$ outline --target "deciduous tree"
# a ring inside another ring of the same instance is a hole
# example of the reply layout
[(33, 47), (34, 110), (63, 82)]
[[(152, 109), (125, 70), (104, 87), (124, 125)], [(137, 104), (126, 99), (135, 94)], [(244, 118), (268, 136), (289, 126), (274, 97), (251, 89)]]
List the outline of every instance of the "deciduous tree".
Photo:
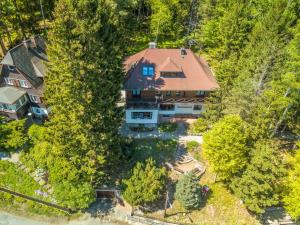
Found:
[(238, 115), (228, 115), (216, 123), (214, 125), (211, 130), (204, 134), (203, 139), (203, 145), (202, 145), (204, 153), (208, 160), (211, 164), (213, 169), (218, 175), (219, 179), (226, 181), (230, 180), (233, 176), (242, 171), (245, 166), (248, 159), (249, 148), (247, 146), (247, 141), (246, 128), (245, 124), (242, 120)]

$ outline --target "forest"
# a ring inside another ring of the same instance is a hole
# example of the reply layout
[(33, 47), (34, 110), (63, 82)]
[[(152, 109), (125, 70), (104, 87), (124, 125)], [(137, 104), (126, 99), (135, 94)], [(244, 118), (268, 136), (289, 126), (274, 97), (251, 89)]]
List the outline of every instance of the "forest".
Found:
[[(206, 103), (207, 111), (191, 126), (194, 133), (203, 135), (203, 154), (212, 167), (216, 175), (216, 182), (222, 183), (228, 191), (243, 201), (248, 210), (257, 215), (264, 213), (265, 209), (271, 206), (282, 205), (295, 220), (300, 219), (300, 34), (300, 0), (278, 0), (76, 0), (51, 0), (45, 1), (33, 0), (0, 0), (0, 40), (2, 53), (24, 39), (39, 34), (49, 42), (47, 52), (49, 59), (46, 80), (45, 100), (51, 107), (51, 117), (43, 126), (33, 125), (28, 130), (8, 128), (19, 135), (3, 135), (2, 130), (8, 129), (6, 124), (1, 127), (0, 146), (9, 146), (4, 148), (24, 147), (23, 160), (29, 167), (46, 169), (49, 173), (49, 179), (54, 191), (55, 198), (63, 205), (72, 208), (86, 208), (94, 201), (93, 188), (120, 182), (118, 176), (126, 159), (126, 141), (119, 137), (118, 130), (122, 122), (123, 109), (117, 106), (124, 77), (122, 62), (125, 57), (146, 48), (149, 41), (156, 41), (159, 48), (189, 48), (206, 59), (213, 71), (221, 88), (211, 95)], [(139, 176), (138, 170), (151, 170), (155, 163), (148, 159), (145, 165), (138, 164), (133, 171), (133, 176)], [(157, 169), (157, 180), (163, 180), (167, 173), (162, 169)], [(132, 183), (130, 177), (124, 181), (124, 185), (130, 187)], [(133, 195), (134, 191), (126, 190), (123, 195)], [(137, 205), (142, 204), (139, 200), (130, 199)], [(9, 140), (11, 145), (5, 144)]]

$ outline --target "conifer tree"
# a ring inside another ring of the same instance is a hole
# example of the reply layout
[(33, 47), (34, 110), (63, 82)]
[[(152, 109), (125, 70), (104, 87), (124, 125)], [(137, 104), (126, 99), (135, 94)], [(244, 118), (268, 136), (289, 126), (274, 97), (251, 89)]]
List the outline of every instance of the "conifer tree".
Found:
[(45, 98), (51, 109), (50, 121), (46, 124), (44, 142), (38, 142), (34, 149), (42, 148), (44, 158), (36, 157), (49, 172), (49, 179), (54, 189), (55, 198), (64, 205), (77, 208), (85, 208), (94, 198), (93, 186), (102, 185), (105, 177), (110, 178), (107, 173), (118, 160), (119, 149), (118, 132), (122, 116), (122, 110), (116, 105), (120, 98), (121, 85), (123, 81), (122, 62), (121, 63), (122, 52), (121, 47), (122, 43), (121, 34), (123, 25), (120, 21), (114, 2), (106, 0), (89, 0), (85, 1), (65, 0), (58, 0), (54, 14), (55, 19), (52, 25), (49, 40), (48, 54), (49, 58), (48, 71), (45, 80), (46, 85)]
[(166, 176), (167, 174), (165, 168), (160, 168), (156, 167), (155, 162), (150, 158), (144, 163), (138, 162), (134, 168), (131, 177), (128, 179), (123, 181), (125, 188), (123, 195), (126, 201), (128, 201), (131, 205), (136, 206), (142, 206), (148, 203), (154, 202), (156, 200), (161, 196), (166, 180)]
[(184, 208), (189, 210), (191, 209), (195, 209), (199, 207), (202, 199), (201, 194), (201, 190), (202, 190), (198, 179), (194, 177), (192, 173), (189, 173), (180, 178), (176, 186), (176, 190), (175, 197), (180, 203)]
[(251, 154), (251, 160), (247, 167), (242, 176), (234, 179), (230, 185), (231, 188), (235, 194), (237, 196), (242, 199), (247, 208), (252, 211), (259, 214), (263, 213), (266, 207), (277, 205), (279, 202), (280, 197), (279, 192), (282, 186), (281, 182), (286, 172), (278, 147), (274, 143), (264, 140), (257, 143)]

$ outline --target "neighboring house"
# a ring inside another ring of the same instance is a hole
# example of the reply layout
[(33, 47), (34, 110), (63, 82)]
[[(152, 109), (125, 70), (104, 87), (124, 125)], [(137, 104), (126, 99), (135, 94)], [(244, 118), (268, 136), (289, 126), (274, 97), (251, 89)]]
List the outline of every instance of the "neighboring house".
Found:
[(11, 119), (18, 119), (22, 117), (27, 113), (29, 105), (29, 100), (25, 91), (12, 87), (1, 87), (0, 90), (0, 115), (3, 116), (7, 117)]
[(126, 92), (126, 123), (134, 126), (143, 125), (154, 126), (165, 117), (199, 117), (204, 110), (204, 99), (213, 91), (219, 88), (211, 70), (204, 59), (195, 55), (190, 49), (157, 49), (155, 43), (150, 43), (149, 48), (127, 58), (125, 62), (126, 78), (124, 84), (124, 88)]
[(26, 92), (30, 101), (30, 109), (35, 116), (43, 117), (48, 115), (48, 111), (45, 104), (43, 98), (44, 84), (44, 77), (46, 70), (46, 65), (44, 64), (47, 60), (46, 49), (45, 43), (41, 37), (35, 37), (24, 41), (20, 44), (9, 50), (6, 54), (3, 59), (0, 63), (0, 86), (10, 86)]

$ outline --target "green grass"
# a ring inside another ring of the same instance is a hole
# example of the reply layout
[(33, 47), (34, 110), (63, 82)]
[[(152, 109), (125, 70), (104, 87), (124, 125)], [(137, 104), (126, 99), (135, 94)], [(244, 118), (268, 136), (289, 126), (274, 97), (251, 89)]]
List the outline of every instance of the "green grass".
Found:
[(194, 158), (200, 162), (202, 161), (201, 156), (200, 148), (200, 144), (198, 142), (194, 141), (188, 141), (186, 146), (189, 153), (191, 153)]
[(132, 148), (133, 154), (131, 159), (134, 163), (138, 161), (144, 161), (148, 158), (152, 157), (156, 162), (161, 163), (167, 160), (169, 160), (173, 159), (175, 151), (176, 151), (177, 142), (176, 140), (172, 140), (148, 139), (137, 139), (133, 141)]
[(158, 131), (161, 132), (167, 132), (169, 133), (174, 132), (176, 131), (178, 126), (177, 123), (166, 122), (158, 124)]

